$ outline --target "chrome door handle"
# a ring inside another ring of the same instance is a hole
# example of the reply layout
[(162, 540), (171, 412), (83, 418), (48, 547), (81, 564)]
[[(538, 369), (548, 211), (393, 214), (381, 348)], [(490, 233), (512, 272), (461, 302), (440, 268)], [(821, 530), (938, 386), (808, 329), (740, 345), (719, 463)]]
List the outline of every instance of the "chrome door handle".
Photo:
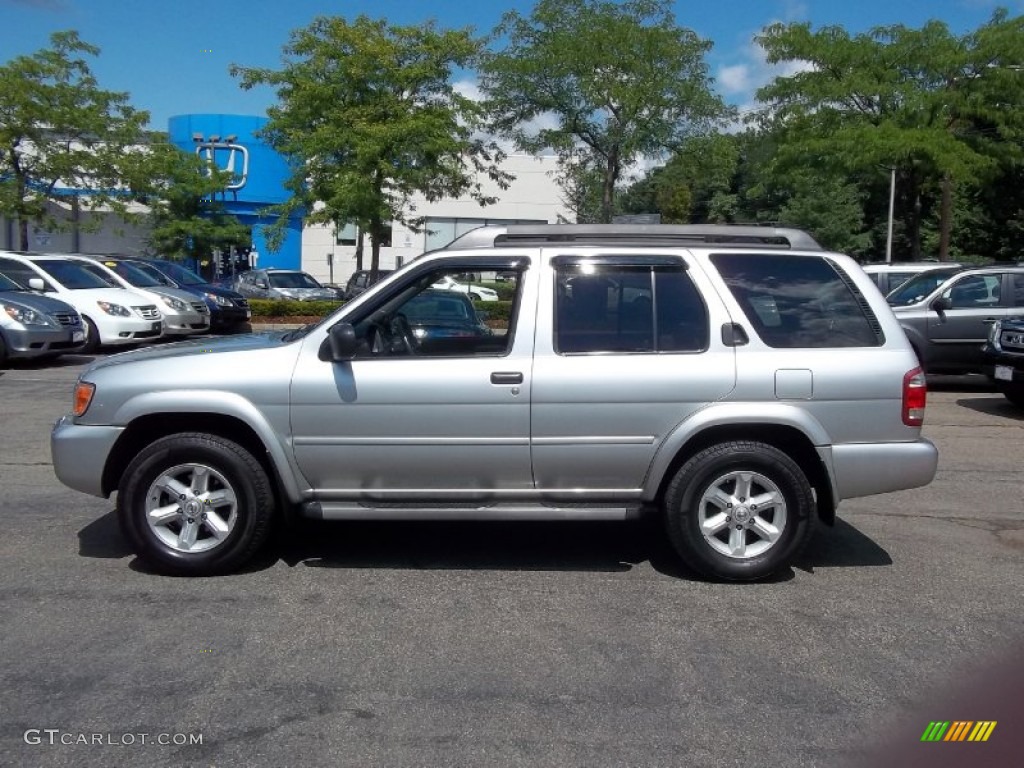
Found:
[(503, 385), (521, 384), (525, 378), (521, 372), (492, 372), (490, 376), (490, 380), (492, 384)]

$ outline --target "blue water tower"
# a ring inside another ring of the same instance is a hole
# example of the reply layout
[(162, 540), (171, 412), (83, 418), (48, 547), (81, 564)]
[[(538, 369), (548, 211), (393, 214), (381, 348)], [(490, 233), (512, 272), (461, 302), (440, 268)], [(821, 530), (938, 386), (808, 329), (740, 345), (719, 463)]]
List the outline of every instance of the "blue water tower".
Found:
[(195, 153), (208, 162), (232, 173), (233, 180), (220, 198), (227, 212), (235, 216), (252, 231), (253, 247), (258, 255), (256, 266), (295, 269), (301, 269), (301, 248), (302, 216), (300, 211), (289, 218), (285, 239), (276, 251), (271, 251), (264, 236), (263, 227), (275, 221), (275, 216), (261, 215), (262, 209), (287, 200), (291, 196), (284, 185), (291, 172), (285, 159), (256, 134), (267, 122), (266, 117), (220, 114), (189, 114), (172, 117), (169, 121), (170, 141), (184, 151)]

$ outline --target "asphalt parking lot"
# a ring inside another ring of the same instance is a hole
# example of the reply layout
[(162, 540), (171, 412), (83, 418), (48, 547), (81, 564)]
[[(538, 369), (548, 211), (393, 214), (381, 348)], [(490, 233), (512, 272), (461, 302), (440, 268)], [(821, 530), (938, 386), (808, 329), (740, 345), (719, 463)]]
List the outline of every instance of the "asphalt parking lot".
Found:
[[(83, 496), (58, 484), (49, 462), (49, 427), (69, 406), (71, 384), (87, 358), (68, 357), (54, 365), (23, 364), (0, 373), (0, 681), (0, 765), (89, 766), (548, 765), (557, 766), (800, 766), (860, 764), (938, 764), (952, 756), (971, 765), (1002, 765), (1024, 725), (1024, 706), (999, 702), (993, 687), (964, 691), (987, 674), (1024, 683), (1019, 661), (1024, 628), (1024, 517), (1020, 450), (1024, 415), (974, 381), (950, 378), (933, 381), (925, 432), (942, 451), (938, 478), (927, 488), (843, 503), (837, 528), (821, 531), (795, 570), (768, 584), (728, 585), (699, 582), (677, 567), (655, 524), (339, 524), (289, 533), (257, 567), (237, 576), (192, 580), (151, 575), (138, 565), (117, 534), (112, 501)], [(1000, 721), (986, 744), (920, 744), (919, 738), (931, 719)]]

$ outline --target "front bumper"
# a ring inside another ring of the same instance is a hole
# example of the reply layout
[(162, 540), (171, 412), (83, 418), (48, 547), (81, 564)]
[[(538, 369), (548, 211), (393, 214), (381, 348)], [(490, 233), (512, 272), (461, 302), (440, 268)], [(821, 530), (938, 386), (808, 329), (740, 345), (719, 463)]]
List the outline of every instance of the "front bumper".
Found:
[(169, 313), (165, 312), (163, 320), (164, 324), (163, 335), (172, 336), (188, 335), (207, 331), (210, 327), (210, 315), (206, 313), (191, 312), (187, 313)]
[(933, 480), (937, 470), (938, 451), (932, 442), (924, 438), (909, 442), (867, 443), (833, 445), (830, 450), (837, 497), (835, 501), (920, 487), (928, 484)]
[(63, 326), (59, 328), (41, 327), (27, 327), (23, 329), (6, 328), (3, 333), (9, 355), (13, 358), (30, 358), (57, 352), (70, 352), (85, 345), (85, 333), (83, 325), (77, 326)]
[(109, 454), (125, 428), (112, 426), (91, 426), (75, 424), (71, 416), (67, 415), (56, 421), (51, 433), (51, 452), (54, 470), (58, 479), (70, 488), (103, 498), (107, 496), (102, 487), (103, 473)]
[(981, 371), (996, 385), (1003, 388), (1011, 386), (1017, 387), (1024, 386), (1024, 355), (1018, 354), (1011, 354), (1001, 350), (994, 349), (989, 343), (983, 349), (984, 364)]
[(231, 307), (224, 307), (217, 305), (216, 308), (211, 308), (211, 327), (216, 328), (227, 328), (243, 324), (249, 322), (251, 318), (251, 310), (247, 308), (233, 306)]

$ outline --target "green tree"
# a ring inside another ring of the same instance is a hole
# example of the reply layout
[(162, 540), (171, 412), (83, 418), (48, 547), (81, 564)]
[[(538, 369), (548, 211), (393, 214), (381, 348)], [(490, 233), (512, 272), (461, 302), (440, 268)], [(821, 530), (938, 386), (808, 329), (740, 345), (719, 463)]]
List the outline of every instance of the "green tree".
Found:
[(264, 84), (276, 87), (279, 103), (268, 111), (269, 123), (262, 132), (270, 144), (292, 160), (295, 169), (287, 184), (292, 198), (279, 209), (278, 234), (287, 214), (303, 208), (309, 221), (339, 224), (354, 223), (370, 235), (372, 271), (378, 270), (380, 246), (391, 220), (417, 227), (420, 221), (407, 216), (409, 197), (418, 192), (430, 200), (467, 194), (485, 206), (494, 200), (484, 194), (480, 174), (485, 174), (504, 188), (511, 178), (497, 166), (503, 156), (495, 143), (480, 139), (481, 105), (455, 91), (450, 81), (452, 69), (471, 66), (482, 45), (468, 30), (439, 30), (431, 23), (403, 28), (361, 16), (351, 23), (341, 18), (319, 17), (309, 27), (295, 31), (285, 49), (286, 62), (280, 71), (232, 66), (244, 89)]
[(53, 33), (50, 48), (15, 57), (0, 67), (0, 214), (19, 221), (19, 248), (29, 249), (28, 226), (31, 221), (51, 229), (63, 229), (69, 224), (52, 216), (49, 204), (66, 197), (65, 188), (80, 190), (85, 193), (72, 199), (75, 213), (80, 205), (87, 209), (106, 208), (126, 213), (127, 197), (121, 192), (121, 165), (128, 147), (139, 141), (149, 114), (130, 107), (127, 94), (100, 89), (86, 58), (98, 56), (99, 49), (80, 40), (75, 31)]
[(512, 139), (520, 150), (537, 152), (550, 148), (567, 161), (582, 150), (589, 155), (586, 163), (602, 170), (601, 221), (609, 222), (614, 211), (616, 186), (624, 169), (643, 156), (661, 155), (691, 133), (704, 131), (727, 111), (718, 97), (712, 94), (704, 57), (711, 44), (676, 23), (669, 0), (540, 0), (528, 19), (513, 10), (504, 16), (493, 37), (504, 42), (503, 49), (484, 55), (480, 66), (481, 82), (496, 134)]
[(144, 150), (133, 154), (134, 162), (129, 172), (130, 185), (136, 198), (146, 203), (150, 210), (148, 218), (151, 226), (149, 244), (156, 252), (175, 258), (191, 257), (200, 261), (210, 259), (214, 250), (223, 250), (234, 246), (247, 247), (251, 244), (251, 232), (234, 216), (227, 213), (218, 196), (232, 179), (230, 173), (211, 166), (192, 153), (186, 153), (166, 141), (165, 137), (155, 137), (155, 141)]
[(995, 172), (1000, 162), (1018, 152), (1024, 113), (1021, 108), (1024, 83), (1019, 67), (1024, 60), (1024, 17), (1011, 18), (999, 10), (988, 23), (963, 36), (955, 36), (942, 22), (930, 21), (918, 30), (899, 25), (881, 27), (853, 36), (840, 27), (825, 27), (813, 32), (807, 23), (768, 26), (758, 38), (771, 63), (787, 62), (802, 65), (797, 73), (779, 78), (759, 91), (758, 98), (768, 106), (765, 127), (779, 135), (779, 152), (772, 166), (776, 169), (797, 165), (827, 169), (831, 175), (875, 172), (895, 166), (907, 205), (902, 208), (913, 258), (921, 256), (921, 226), (928, 203), (923, 198), (932, 189), (939, 188), (939, 257), (944, 259), (949, 255), (954, 183), (973, 184)]

